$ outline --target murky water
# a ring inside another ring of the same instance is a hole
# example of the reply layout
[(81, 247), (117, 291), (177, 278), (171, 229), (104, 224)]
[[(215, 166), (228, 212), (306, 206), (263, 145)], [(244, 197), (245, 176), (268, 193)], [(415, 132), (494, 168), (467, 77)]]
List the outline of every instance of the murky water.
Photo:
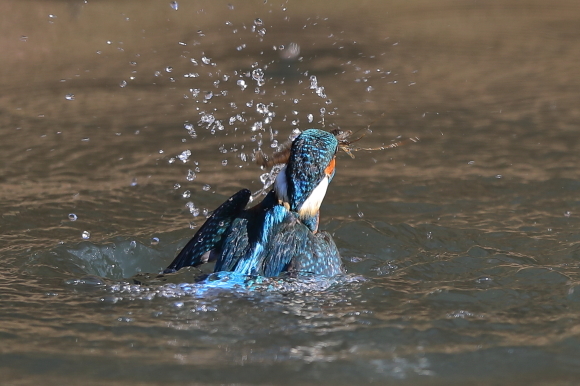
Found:
[[(1, 10), (0, 177), (0, 377), (5, 384), (361, 384), (576, 384), (580, 378), (580, 169), (579, 126), (580, 9), (575, 1), (434, 2), (426, 1), (311, 2), (263, 1), (198, 2), (142, 1), (108, 2), (88, 1), (3, 1)], [(343, 153), (322, 209), (322, 227), (332, 232), (349, 272), (338, 279), (279, 280), (220, 288), (191, 285), (192, 272), (180, 272), (166, 281), (154, 276), (169, 263), (210, 211), (239, 188), (261, 189), (261, 170), (251, 162), (257, 148), (270, 153), (297, 128), (319, 127), (358, 130), (371, 125), (371, 131), (357, 143), (364, 147), (380, 146), (398, 138), (419, 136), (422, 140), (390, 151), (357, 152), (354, 160)], [(125, 284), (136, 275), (143, 285)]]

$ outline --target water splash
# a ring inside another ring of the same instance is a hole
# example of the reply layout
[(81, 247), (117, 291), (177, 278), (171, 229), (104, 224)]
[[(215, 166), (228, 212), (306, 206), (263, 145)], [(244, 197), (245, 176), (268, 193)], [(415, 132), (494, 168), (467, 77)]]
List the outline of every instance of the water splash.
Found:
[[(329, 277), (305, 274), (298, 277), (285, 276), (273, 278), (243, 275), (231, 272), (218, 272), (209, 274), (197, 274), (202, 279), (195, 282), (186, 282), (158, 284), (161, 282), (175, 279), (182, 275), (178, 274), (162, 276), (142, 275), (136, 276), (133, 281), (144, 284), (136, 284), (126, 281), (104, 285), (103, 289), (115, 297), (109, 300), (117, 301), (127, 299), (152, 300), (156, 298), (176, 299), (190, 297), (206, 299), (210, 296), (226, 292), (241, 295), (252, 295), (260, 293), (266, 294), (288, 294), (322, 292), (337, 286), (352, 285), (366, 281), (362, 277), (354, 275), (344, 275)], [(174, 303), (179, 307), (183, 306), (182, 302)], [(67, 284), (78, 285), (73, 280)]]

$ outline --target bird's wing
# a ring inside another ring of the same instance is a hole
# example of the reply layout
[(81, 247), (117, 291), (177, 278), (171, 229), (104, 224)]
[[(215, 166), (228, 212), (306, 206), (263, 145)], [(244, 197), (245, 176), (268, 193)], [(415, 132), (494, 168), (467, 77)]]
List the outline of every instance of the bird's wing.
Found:
[(208, 261), (203, 259), (204, 254), (215, 248), (222, 240), (223, 234), (229, 227), (234, 219), (240, 215), (250, 200), (251, 192), (247, 189), (242, 189), (231, 197), (214, 211), (193, 237), (181, 251), (169, 266), (165, 269), (163, 273), (172, 273), (186, 266), (196, 266)]

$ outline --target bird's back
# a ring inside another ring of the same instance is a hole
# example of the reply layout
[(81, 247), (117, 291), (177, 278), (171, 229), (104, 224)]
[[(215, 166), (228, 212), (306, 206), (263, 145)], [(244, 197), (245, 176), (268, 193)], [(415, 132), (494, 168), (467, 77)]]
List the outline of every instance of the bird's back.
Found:
[(265, 198), (261, 204), (243, 212), (240, 216), (233, 221), (229, 229), (224, 235), (223, 241), (216, 251), (218, 256), (215, 271), (231, 271), (243, 274), (260, 275), (269, 277), (276, 276), (283, 272), (310, 273), (330, 276), (344, 272), (337, 248), (330, 235), (325, 232), (318, 232), (314, 233), (305, 225), (300, 220), (297, 214), (274, 202), (274, 195)]

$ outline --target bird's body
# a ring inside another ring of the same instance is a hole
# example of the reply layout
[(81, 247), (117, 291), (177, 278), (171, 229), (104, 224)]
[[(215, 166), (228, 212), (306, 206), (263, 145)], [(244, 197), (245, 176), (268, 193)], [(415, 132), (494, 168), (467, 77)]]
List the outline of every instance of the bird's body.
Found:
[(318, 231), (319, 209), (330, 181), (334, 175), (335, 157), (338, 147), (338, 142), (333, 134), (321, 130), (309, 129), (296, 138), (292, 144), (288, 161), (278, 175), (273, 188), (260, 203), (246, 210), (252, 192), (243, 188), (218, 207), (164, 272), (169, 273), (186, 266), (196, 266), (209, 261), (216, 261), (215, 271), (229, 271), (247, 275), (257, 275), (269, 277), (277, 276), (284, 272), (307, 273), (330, 276), (344, 272), (339, 253), (331, 236), (323, 231)]

